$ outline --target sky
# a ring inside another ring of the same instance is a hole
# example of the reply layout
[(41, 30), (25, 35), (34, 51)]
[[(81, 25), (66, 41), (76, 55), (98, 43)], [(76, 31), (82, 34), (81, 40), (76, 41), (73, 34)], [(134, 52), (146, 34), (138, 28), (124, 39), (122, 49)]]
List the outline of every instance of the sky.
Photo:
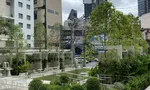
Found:
[[(64, 23), (65, 19), (66, 21), (71, 10), (72, 9), (73, 9), (77, 10), (78, 14), (78, 17), (82, 16), (84, 13), (84, 9), (83, 0), (62, 0), (62, 10), (63, 14), (62, 12), (63, 20)], [(124, 14), (132, 13), (133, 14), (136, 16), (138, 15), (138, 6), (137, 8), (138, 4), (137, 6), (137, 0), (110, 0), (114, 5), (117, 10), (124, 12)]]

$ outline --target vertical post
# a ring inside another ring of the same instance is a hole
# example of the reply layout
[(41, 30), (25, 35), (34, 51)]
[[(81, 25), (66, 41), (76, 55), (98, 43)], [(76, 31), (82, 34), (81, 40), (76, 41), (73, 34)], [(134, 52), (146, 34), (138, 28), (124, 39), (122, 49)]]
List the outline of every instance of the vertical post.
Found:
[(72, 29), (71, 33), (72, 32), (71, 38), (72, 36), (71, 41), (71, 48), (73, 55), (73, 61), (75, 65), (75, 69), (76, 67), (76, 62), (74, 58), (75, 58), (75, 54), (74, 43), (74, 28), (75, 24), (74, 26), (75, 22), (73, 22)]
[[(84, 58), (83, 67), (86, 67), (86, 63), (85, 54), (85, 43), (87, 42), (83, 41), (83, 46)], [(86, 18), (85, 16), (84, 20), (85, 18), (84, 23), (83, 36), (85, 40), (85, 38), (86, 26)]]

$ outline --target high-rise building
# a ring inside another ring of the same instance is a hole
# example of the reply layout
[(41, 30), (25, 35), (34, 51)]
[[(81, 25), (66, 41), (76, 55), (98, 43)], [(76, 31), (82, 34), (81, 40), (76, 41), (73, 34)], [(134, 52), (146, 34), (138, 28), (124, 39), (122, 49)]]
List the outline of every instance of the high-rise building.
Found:
[[(24, 39), (27, 40), (28, 46), (29, 48), (33, 48), (34, 46), (34, 40), (33, 36), (34, 32), (34, 7), (33, 0), (1, 0), (0, 3), (0, 16), (4, 18), (8, 18), (11, 19), (12, 23), (16, 25), (19, 25), (23, 31), (24, 35)], [(6, 45), (7, 44), (3, 42), (3, 46), (2, 47)], [(6, 37), (4, 37), (5, 39), (6, 41)], [(2, 36), (1, 38), (3, 38)]]
[[(53, 27), (53, 26), (55, 23), (59, 23), (62, 24), (62, 1), (60, 0), (34, 0), (34, 6), (35, 4), (34, 10), (34, 14), (35, 24), (38, 23), (42, 23), (44, 26), (46, 30), (45, 37), (45, 41), (44, 45), (45, 44), (44, 46), (43, 44), (44, 48), (47, 48), (48, 42), (47, 36), (49, 35), (50, 31)], [(35, 47), (38, 47), (38, 45), (36, 41), (35, 42)]]
[(144, 14), (148, 13), (149, 11), (150, 13), (150, 0), (138, 0), (138, 15), (141, 16)]
[(95, 7), (100, 3), (104, 2), (106, 0), (83, 0), (84, 6), (84, 11), (85, 17), (89, 17), (90, 14)]

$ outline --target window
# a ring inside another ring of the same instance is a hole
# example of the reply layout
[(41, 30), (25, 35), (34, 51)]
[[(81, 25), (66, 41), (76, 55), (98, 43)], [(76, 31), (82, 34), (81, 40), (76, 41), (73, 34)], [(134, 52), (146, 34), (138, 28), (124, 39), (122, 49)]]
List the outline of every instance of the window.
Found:
[(37, 19), (37, 11), (34, 11), (34, 19)]
[(28, 43), (27, 46), (29, 48), (31, 48), (31, 44)]
[(23, 14), (19, 13), (18, 16), (20, 19), (23, 19)]
[(50, 13), (53, 13), (54, 15), (54, 11), (50, 9), (48, 9), (49, 14)]
[(55, 11), (55, 14), (58, 15), (59, 15), (59, 12)]
[(18, 2), (18, 6), (21, 7), (23, 7), (23, 3), (22, 2)]
[(30, 40), (31, 39), (31, 35), (27, 35), (27, 39)]
[(37, 4), (37, 0), (34, 0), (34, 4)]
[(27, 15), (27, 20), (31, 20), (31, 16)]
[(30, 5), (27, 4), (27, 9), (30, 9)]
[(31, 25), (29, 24), (27, 24), (27, 29), (31, 29)]
[(6, 2), (6, 5), (10, 6), (12, 4), (10, 2)]
[(48, 26), (49, 29), (53, 29), (53, 26), (49, 25)]
[(19, 24), (20, 28), (23, 28), (23, 23), (20, 22)]

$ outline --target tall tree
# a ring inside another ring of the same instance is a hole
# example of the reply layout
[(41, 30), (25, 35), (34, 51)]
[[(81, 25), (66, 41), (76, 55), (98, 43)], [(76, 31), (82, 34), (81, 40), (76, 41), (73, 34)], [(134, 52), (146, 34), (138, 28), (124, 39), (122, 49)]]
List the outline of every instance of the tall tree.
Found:
[[(112, 3), (108, 2), (104, 2), (104, 3), (99, 4), (92, 12), (90, 16), (90, 28), (86, 30), (88, 31), (85, 33), (87, 33), (86, 40), (88, 41), (91, 37), (96, 36), (102, 34), (104, 35), (104, 40), (101, 41), (103, 46), (110, 45), (122, 45), (125, 49), (125, 47), (134, 46), (136, 49), (137, 50), (142, 46), (143, 48), (147, 48), (148, 47), (146, 42), (142, 37), (142, 35), (140, 31), (140, 27), (138, 21), (138, 17), (133, 16), (132, 14), (126, 15), (125, 16), (122, 12), (115, 10)], [(106, 39), (106, 35), (108, 39), (107, 41)]]
[(41, 49), (44, 48), (44, 47), (46, 43), (45, 42), (46, 38), (45, 40), (45, 30), (46, 32), (44, 25), (41, 23), (37, 23), (35, 26), (34, 35), (35, 43), (35, 47), (38, 47), (39, 48), (39, 52), (41, 52)]
[(49, 47), (50, 47), (54, 46), (57, 50), (61, 48), (61, 38), (60, 40), (61, 36), (61, 32), (63, 28), (63, 27), (60, 23), (56, 23), (52, 26), (54, 27), (50, 30), (50, 33), (48, 33), (48, 39)]

